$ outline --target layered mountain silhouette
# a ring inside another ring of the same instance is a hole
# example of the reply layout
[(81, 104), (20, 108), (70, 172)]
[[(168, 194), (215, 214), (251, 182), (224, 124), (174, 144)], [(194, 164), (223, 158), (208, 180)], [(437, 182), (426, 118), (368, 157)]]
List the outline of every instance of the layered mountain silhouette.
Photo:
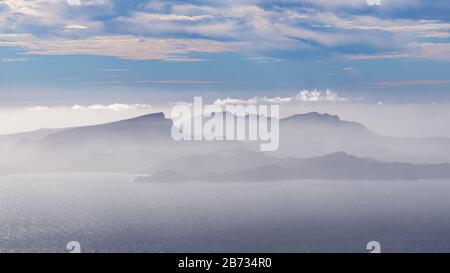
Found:
[(154, 157), (165, 152), (158, 148), (172, 141), (170, 134), (172, 123), (171, 119), (166, 119), (163, 113), (157, 113), (105, 124), (73, 128), (61, 129), (48, 134), (44, 134), (39, 138), (30, 141), (30, 135), (35, 136), (37, 132), (8, 136), (3, 136), (9, 138), (10, 143), (15, 143), (9, 145), (11, 157), (0, 163), (0, 170), (5, 168), (7, 172), (42, 172), (75, 171), (114, 171), (121, 172), (133, 169), (138, 165), (142, 167), (148, 166)]
[[(194, 177), (214, 173), (226, 173), (230, 175), (260, 167), (274, 165), (274, 174), (277, 168), (290, 169), (291, 162), (297, 162), (302, 158), (318, 158), (340, 151), (345, 151), (360, 158), (373, 158), (381, 162), (407, 162), (425, 165), (431, 163), (441, 163), (450, 162), (450, 139), (412, 138), (397, 138), (381, 136), (371, 131), (360, 123), (342, 120), (337, 116), (314, 112), (288, 117), (280, 120), (280, 145), (278, 151), (267, 154), (259, 152), (259, 143), (244, 141), (190, 141), (176, 142), (171, 137), (172, 120), (165, 117), (163, 113), (156, 113), (120, 121), (97, 125), (60, 129), (49, 129), (0, 137), (0, 173), (59, 172), (130, 172), (148, 174), (167, 169), (182, 173), (189, 170)], [(208, 172), (200, 170), (197, 166), (203, 166)], [(175, 168), (166, 168), (170, 164)]]
[(337, 116), (312, 112), (312, 113), (297, 115), (280, 120), (280, 133), (281, 143), (278, 152), (279, 156), (291, 156), (312, 157), (329, 154), (339, 151), (344, 151), (362, 157), (369, 157), (384, 161), (401, 161), (419, 163), (435, 163), (450, 162), (450, 157), (448, 152), (450, 148), (450, 139), (444, 138), (405, 138), (391, 137), (378, 135), (361, 124), (356, 122), (343, 121)]
[[(274, 181), (311, 179), (352, 180), (390, 180), (394, 179), (403, 180), (434, 179), (450, 179), (450, 164), (416, 164), (396, 162), (391, 163), (378, 161), (368, 158), (359, 158), (348, 154), (344, 152), (338, 152), (329, 155), (305, 159), (301, 158), (267, 158), (262, 154), (259, 161), (262, 165), (255, 167), (247, 167), (237, 171), (225, 172), (218, 172), (216, 168), (211, 168), (200, 165), (194, 165), (190, 164), (191, 158), (179, 159), (175, 168), (180, 172), (169, 170), (158, 171), (154, 174), (149, 176), (141, 176), (136, 180), (140, 182), (188, 181), (192, 180), (203, 181)], [(196, 158), (202, 162), (209, 162), (209, 165), (221, 165), (233, 158), (219, 158), (213, 155), (206, 155), (201, 157)], [(241, 153), (233, 159), (240, 162)], [(186, 168), (179, 168), (183, 165), (183, 161)], [(267, 161), (267, 165), (262, 164)]]
[(192, 177), (197, 177), (212, 172), (223, 173), (247, 169), (258, 166), (272, 164), (278, 159), (263, 153), (241, 149), (233, 149), (231, 150), (222, 150), (215, 154), (197, 155), (191, 155), (168, 161), (158, 163), (146, 169), (142, 170), (145, 173), (153, 173), (162, 170), (170, 170), (179, 172), (185, 174), (187, 174)]
[(108, 148), (120, 144), (127, 140), (128, 145), (135, 145), (142, 148), (142, 144), (169, 140), (172, 123), (171, 119), (166, 119), (163, 113), (157, 113), (105, 124), (67, 129), (47, 136), (40, 143), (49, 149), (61, 149), (74, 148), (78, 149), (84, 146), (93, 146), (93, 148)]

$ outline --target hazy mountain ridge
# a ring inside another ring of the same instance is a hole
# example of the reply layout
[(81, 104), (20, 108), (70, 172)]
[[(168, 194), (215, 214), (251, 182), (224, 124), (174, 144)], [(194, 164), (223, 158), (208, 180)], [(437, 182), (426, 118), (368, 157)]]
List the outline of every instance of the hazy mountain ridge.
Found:
[(222, 151), (218, 154), (191, 155), (163, 162), (158, 163), (147, 169), (143, 170), (144, 173), (153, 173), (162, 170), (170, 170), (179, 172), (185, 174), (189, 174), (189, 176), (196, 176), (203, 175), (210, 172), (225, 172), (248, 169), (254, 167), (270, 164), (275, 162), (279, 159), (259, 152), (250, 151), (242, 149), (236, 149), (238, 150)]
[[(7, 136), (0, 136), (0, 148), (3, 156), (0, 156), (0, 173), (48, 172), (128, 172), (151, 173), (166, 169), (169, 162), (181, 170), (189, 169), (199, 171), (195, 176), (207, 174), (193, 167), (200, 165), (209, 167), (210, 172), (231, 173), (266, 165), (283, 163), (281, 167), (287, 167), (301, 158), (313, 158), (343, 151), (358, 157), (367, 157), (386, 162), (437, 163), (450, 162), (450, 139), (440, 138), (429, 139), (421, 138), (397, 138), (381, 136), (371, 131), (361, 123), (341, 120), (338, 116), (313, 112), (280, 119), (280, 146), (278, 151), (267, 154), (259, 153), (259, 144), (255, 142), (235, 141), (188, 141), (176, 142), (170, 136), (172, 121), (160, 113), (151, 114), (138, 117), (104, 124), (72, 128), (37, 131)], [(190, 164), (183, 163), (183, 157), (190, 157)], [(204, 155), (215, 155), (206, 161)]]
[(80, 144), (82, 145), (99, 139), (102, 141), (110, 141), (114, 142), (117, 138), (122, 138), (129, 137), (133, 140), (153, 140), (158, 138), (165, 139), (171, 138), (165, 131), (169, 132), (172, 126), (172, 122), (170, 119), (166, 119), (163, 113), (156, 113), (129, 119), (103, 124), (73, 128), (65, 130), (49, 135), (42, 140), (42, 144), (52, 147), (62, 144), (68, 144), (65, 142), (73, 142), (70, 144)]
[[(450, 179), (450, 164), (417, 164), (398, 162), (391, 163), (387, 162), (383, 162), (368, 158), (359, 158), (348, 154), (344, 152), (338, 152), (329, 155), (312, 158), (294, 158), (276, 159), (268, 165), (263, 165), (233, 172), (213, 172), (206, 173), (210, 169), (203, 169), (202, 165), (196, 166), (202, 171), (190, 169), (190, 171), (180, 172), (168, 169), (158, 171), (154, 174), (146, 177), (141, 176), (135, 181), (142, 182), (158, 182), (165, 181), (180, 182), (176, 178), (184, 179), (188, 181), (192, 180), (213, 182), (226, 181), (273, 181), (315, 179), (352, 180), (408, 180), (431, 179)], [(204, 156), (204, 162), (211, 158), (211, 156)], [(206, 174), (201, 175), (197, 175), (202, 172)], [(190, 159), (185, 159), (187, 163)], [(176, 176), (172, 175), (177, 172)]]

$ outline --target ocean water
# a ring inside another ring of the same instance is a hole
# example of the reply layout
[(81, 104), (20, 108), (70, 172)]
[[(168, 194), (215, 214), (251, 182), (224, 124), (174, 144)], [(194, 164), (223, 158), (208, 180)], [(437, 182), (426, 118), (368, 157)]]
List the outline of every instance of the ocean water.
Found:
[(79, 241), (82, 252), (368, 252), (365, 245), (370, 241), (380, 241), (382, 252), (450, 252), (450, 181), (437, 180), (417, 181), (331, 181), (311, 180), (275, 182), (249, 182), (209, 183), (205, 182), (140, 184), (134, 182), (135, 175), (91, 174), (48, 174), (44, 175), (16, 175), (0, 176), (0, 252), (67, 252), (66, 246), (69, 241)]

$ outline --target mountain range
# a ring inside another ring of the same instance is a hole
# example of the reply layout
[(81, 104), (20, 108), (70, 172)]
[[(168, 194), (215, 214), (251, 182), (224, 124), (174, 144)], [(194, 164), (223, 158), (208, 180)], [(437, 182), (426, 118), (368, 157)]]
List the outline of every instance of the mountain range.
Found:
[[(160, 165), (158, 170), (151, 175), (137, 177), (136, 182), (170, 182), (203, 181), (276, 181), (310, 179), (355, 180), (391, 180), (450, 179), (450, 164), (446, 163), (440, 164), (417, 164), (397, 162), (383, 162), (367, 158), (359, 158), (343, 152), (338, 152), (323, 156), (311, 158), (281, 158), (269, 157), (262, 154), (258, 155), (252, 152), (241, 151), (233, 156), (221, 157), (214, 155), (207, 155), (183, 158)], [(237, 167), (225, 165), (228, 162), (248, 163), (240, 158), (258, 158), (256, 162)], [(194, 158), (199, 164), (192, 163)]]
[[(171, 170), (171, 176), (176, 177), (176, 173), (194, 178), (214, 173), (218, 176), (225, 173), (229, 177), (245, 176), (249, 179), (254, 176), (251, 172), (261, 167), (270, 168), (281, 177), (297, 177), (289, 164), (299, 163), (294, 167), (308, 166), (314, 162), (322, 167), (323, 163), (312, 160), (332, 155), (342, 150), (358, 158), (373, 158), (377, 163), (370, 163), (377, 166), (383, 162), (397, 168), (403, 168), (401, 172), (415, 173), (412, 166), (402, 165), (414, 163), (413, 167), (427, 166), (431, 169), (441, 163), (450, 162), (450, 139), (442, 138), (397, 138), (378, 135), (360, 123), (341, 120), (338, 116), (313, 112), (295, 115), (280, 120), (280, 145), (278, 151), (269, 153), (259, 152), (259, 143), (244, 141), (190, 141), (176, 142), (171, 137), (172, 120), (165, 117), (163, 113), (157, 113), (105, 124), (61, 129), (48, 129), (0, 137), (0, 173), (63, 172), (128, 172), (144, 174), (154, 174), (159, 171)], [(360, 159), (351, 163), (359, 167)], [(340, 159), (352, 162), (347, 156)], [(387, 166), (383, 165), (383, 171), (389, 171)], [(337, 179), (341, 174), (334, 173)], [(210, 171), (205, 172), (199, 166)], [(265, 177), (270, 178), (270, 171)], [(414, 178), (419, 176), (409, 175)]]

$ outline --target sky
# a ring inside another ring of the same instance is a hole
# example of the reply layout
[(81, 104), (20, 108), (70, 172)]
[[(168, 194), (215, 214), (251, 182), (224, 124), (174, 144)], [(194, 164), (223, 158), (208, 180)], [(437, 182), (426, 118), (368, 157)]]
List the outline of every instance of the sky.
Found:
[[(286, 105), (287, 113), (317, 109), (342, 115), (347, 118), (364, 122), (379, 132), (396, 135), (433, 136), (450, 136), (442, 127), (450, 116), (445, 109), (450, 100), (450, 2), (446, 0), (381, 0), (381, 5), (369, 5), (367, 0), (277, 0), (153, 1), (141, 0), (0, 0), (0, 134), (46, 127), (71, 126), (111, 120), (166, 108), (172, 103), (193, 100), (193, 96), (203, 96), (205, 101), (220, 103), (276, 102)], [(401, 109), (401, 116), (415, 115), (421, 120), (442, 120), (431, 124), (395, 130), (402, 121), (392, 109)], [(64, 114), (66, 119), (54, 118), (55, 114)]]

